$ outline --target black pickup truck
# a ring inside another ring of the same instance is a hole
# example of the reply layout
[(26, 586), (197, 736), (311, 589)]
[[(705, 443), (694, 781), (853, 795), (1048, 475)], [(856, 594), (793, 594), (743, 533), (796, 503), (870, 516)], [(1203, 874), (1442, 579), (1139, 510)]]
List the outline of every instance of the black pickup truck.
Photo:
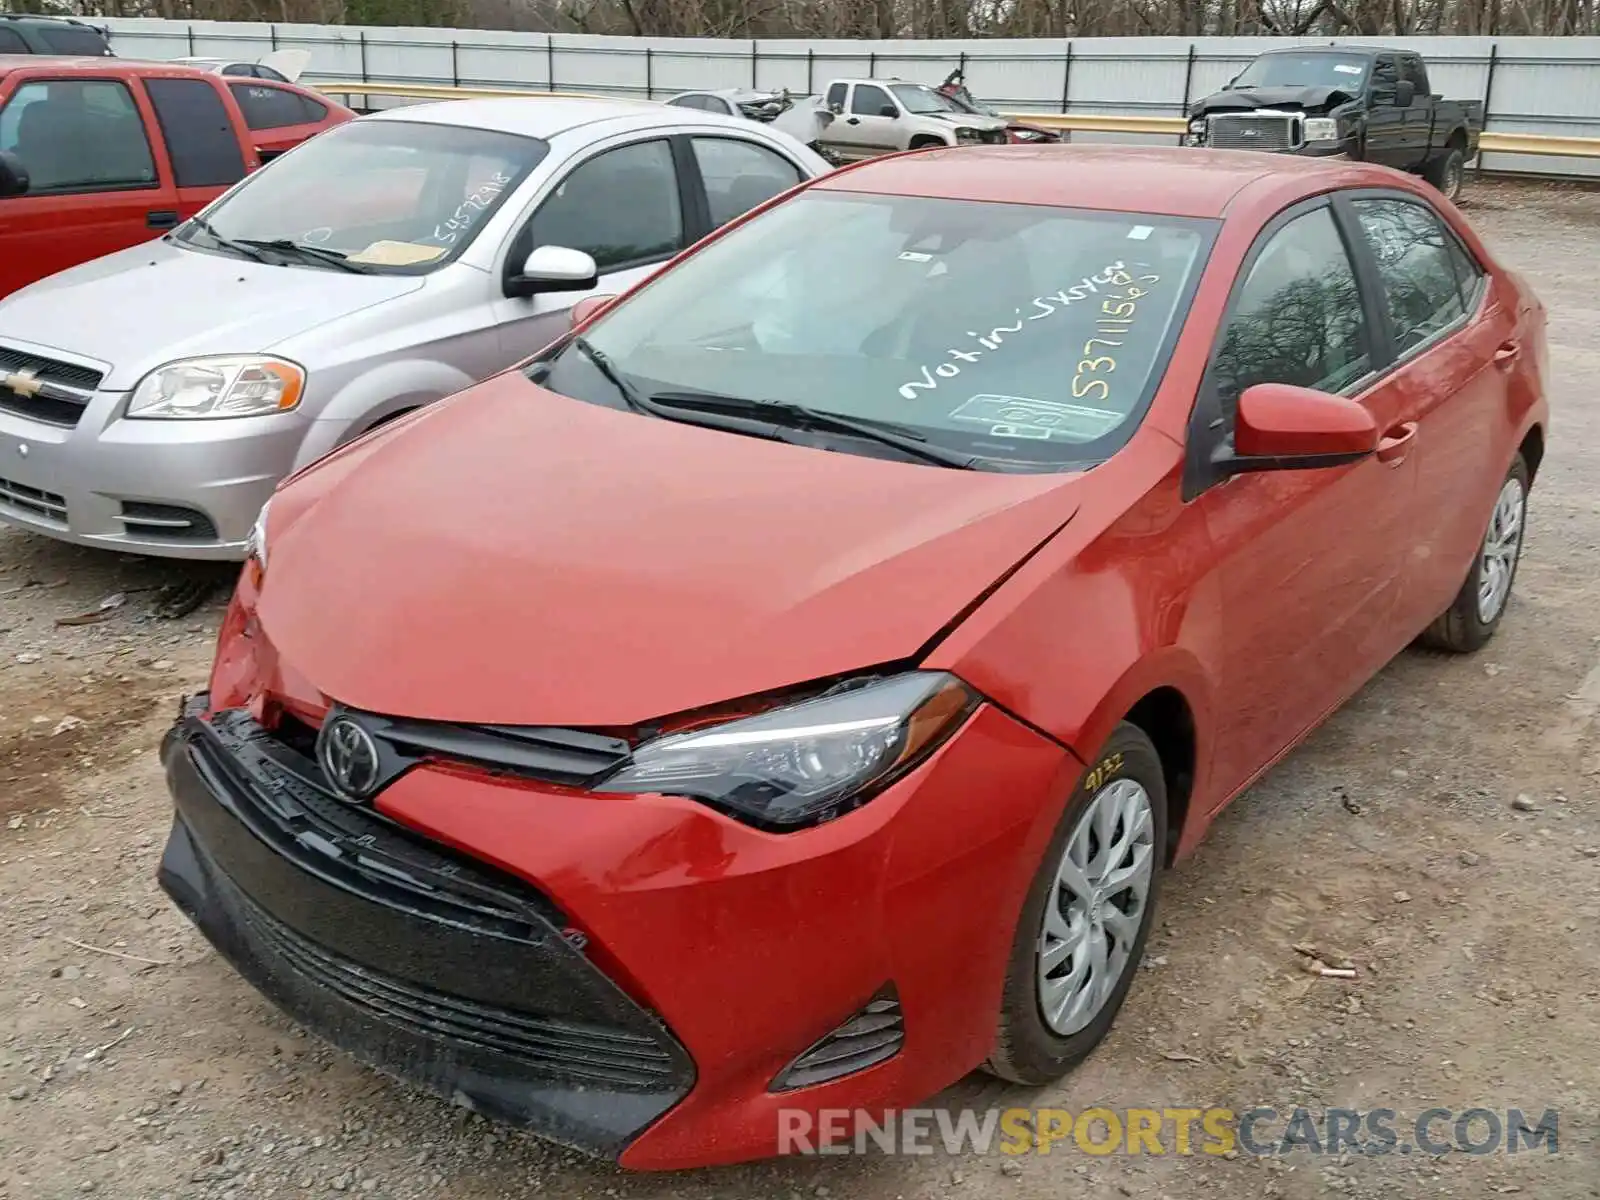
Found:
[(1263, 52), (1224, 88), (1190, 105), (1185, 145), (1326, 156), (1339, 155), (1382, 164), (1422, 175), (1452, 201), (1460, 195), (1465, 163), (1476, 155), (1485, 114), (1481, 102), (1446, 100), (1431, 91), (1425, 61), (1415, 52), (1341, 45), (1301, 46)]

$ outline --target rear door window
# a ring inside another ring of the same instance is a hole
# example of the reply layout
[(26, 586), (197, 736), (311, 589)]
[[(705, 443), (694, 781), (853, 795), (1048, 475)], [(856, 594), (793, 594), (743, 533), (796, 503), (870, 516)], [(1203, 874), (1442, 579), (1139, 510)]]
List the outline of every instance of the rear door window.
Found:
[(208, 80), (194, 79), (147, 78), (143, 81), (154, 107), (168, 147), (178, 187), (211, 187), (232, 185), (245, 175), (244, 155), (221, 95)]
[(1466, 315), (1468, 300), (1461, 287), (1451, 247), (1454, 241), (1434, 214), (1422, 204), (1398, 199), (1361, 199), (1353, 203), (1361, 227), (1377, 261), (1378, 271), (1397, 353), (1403, 355), (1428, 342)]
[(16, 154), (29, 171), (31, 192), (64, 193), (154, 187), (158, 176), (144, 122), (126, 85), (113, 80), (41, 80), (21, 85), (0, 111), (0, 149)]
[(249, 128), (256, 131), (283, 128), (307, 123), (310, 118), (301, 97), (295, 92), (261, 83), (240, 83), (229, 83), (230, 90), (244, 115)]

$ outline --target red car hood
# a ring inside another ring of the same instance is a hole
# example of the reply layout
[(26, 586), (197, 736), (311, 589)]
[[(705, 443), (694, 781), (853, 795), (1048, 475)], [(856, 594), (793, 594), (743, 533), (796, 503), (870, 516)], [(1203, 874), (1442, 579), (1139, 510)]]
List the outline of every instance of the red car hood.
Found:
[(274, 501), (259, 620), (285, 665), (330, 699), (389, 715), (478, 723), (621, 726), (912, 656), (999, 577), (1067, 521), (1078, 506), (1070, 477), (969, 472), (815, 450), (620, 412), (556, 396), (513, 373), (495, 378), (330, 458), (289, 484)]

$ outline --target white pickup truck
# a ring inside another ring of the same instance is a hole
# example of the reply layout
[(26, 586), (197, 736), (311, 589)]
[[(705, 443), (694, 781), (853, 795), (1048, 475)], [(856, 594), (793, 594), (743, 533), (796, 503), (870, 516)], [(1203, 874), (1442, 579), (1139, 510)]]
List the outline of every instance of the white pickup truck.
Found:
[(842, 159), (861, 159), (885, 153), (939, 145), (1005, 144), (1008, 140), (1006, 120), (967, 111), (934, 89), (924, 85), (892, 79), (841, 79), (830, 81), (820, 105), (823, 124), (816, 137), (818, 148)]

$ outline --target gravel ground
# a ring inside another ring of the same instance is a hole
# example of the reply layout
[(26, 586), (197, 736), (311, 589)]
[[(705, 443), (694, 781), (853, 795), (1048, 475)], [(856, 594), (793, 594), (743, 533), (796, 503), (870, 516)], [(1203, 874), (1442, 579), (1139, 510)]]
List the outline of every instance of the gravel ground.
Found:
[[(1468, 210), (1502, 255), (1529, 276), (1551, 309), (1554, 429), (1533, 502), (1528, 548), (1505, 629), (1482, 655), (1464, 660), (1408, 652), (1222, 818), (1202, 851), (1173, 874), (1143, 973), (1110, 1040), (1061, 1087), (1038, 1093), (964, 1080), (944, 1103), (1088, 1106), (1389, 1107), (1410, 1118), (1428, 1107), (1559, 1110), (1560, 1153), (1258, 1157), (1034, 1155), (813, 1158), (662, 1177), (627, 1176), (505, 1131), (364, 1071), (301, 1034), (233, 975), (165, 901), (152, 879), (169, 817), (153, 749), (179, 694), (203, 681), (223, 593), (176, 620), (157, 615), (176, 581), (226, 586), (229, 576), (82, 551), (0, 530), (0, 1197), (244, 1200), (341, 1194), (387, 1198), (654, 1197), (688, 1200), (846, 1195), (871, 1200), (953, 1197), (1458, 1196), (1600, 1197), (1595, 1115), (1600, 1097), (1600, 738), (1600, 619), (1596, 619), (1600, 392), (1600, 192), (1501, 182), (1474, 187)], [(1307, 976), (1293, 947), (1307, 942), (1356, 965), (1354, 981)]]

